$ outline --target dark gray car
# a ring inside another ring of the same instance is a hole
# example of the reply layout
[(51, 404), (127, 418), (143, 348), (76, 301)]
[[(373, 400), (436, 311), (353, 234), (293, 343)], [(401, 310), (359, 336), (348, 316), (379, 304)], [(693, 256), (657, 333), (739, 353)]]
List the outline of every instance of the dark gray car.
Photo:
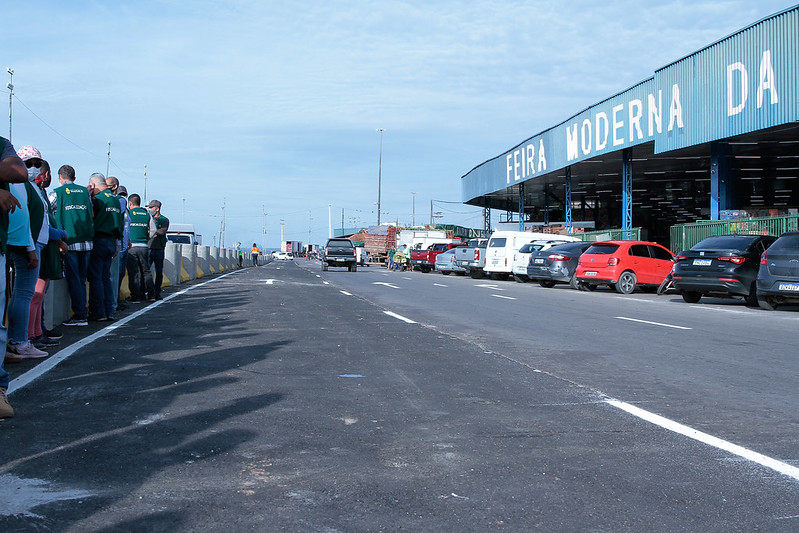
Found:
[(542, 287), (550, 288), (559, 283), (568, 283), (574, 288), (578, 288), (575, 275), (580, 255), (594, 243), (588, 242), (571, 242), (554, 246), (546, 250), (533, 252), (530, 257), (527, 269), (527, 275), (532, 280), (537, 280)]
[(757, 296), (760, 307), (767, 310), (774, 310), (779, 304), (791, 302), (799, 302), (799, 232), (789, 232), (781, 235), (766, 251), (762, 256), (757, 282)]

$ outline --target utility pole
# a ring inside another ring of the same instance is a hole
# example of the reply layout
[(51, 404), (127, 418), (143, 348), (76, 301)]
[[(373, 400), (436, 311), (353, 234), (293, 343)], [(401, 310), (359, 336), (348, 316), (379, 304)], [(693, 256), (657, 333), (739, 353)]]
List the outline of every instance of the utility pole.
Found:
[[(281, 247), (282, 249), (282, 244), (284, 241), (284, 223), (285, 223), (284, 219), (282, 219), (280, 220), (281, 230)], [(284, 251), (286, 250), (282, 250), (280, 251)]]
[(309, 232), (308, 243), (306, 244), (311, 244), (312, 234), (312, 224), (313, 220), (311, 211), (309, 211)]
[(412, 222), (412, 226), (415, 226), (415, 196), (419, 193), (417, 192), (411, 192), (413, 200)]
[(220, 247), (224, 248), (225, 238), (226, 223), (225, 210), (226, 202), (226, 198), (223, 198), (222, 213), (221, 233), (220, 236)]
[(431, 200), (430, 203), (430, 224), (432, 227), (433, 223), (433, 200)]
[(147, 166), (145, 163), (144, 168), (144, 205), (146, 206), (148, 205), (147, 194)]
[(262, 226), (262, 244), (265, 250), (266, 247), (266, 218), (267, 214), (265, 210), (265, 206), (262, 204), (263, 225)]
[(107, 168), (105, 178), (109, 177), (110, 165), (111, 142), (109, 139), (108, 143), (107, 156)]
[(332, 224), (332, 206), (330, 203), (328, 207), (328, 211), (329, 217), (328, 215), (329, 233), (328, 238), (332, 238), (333, 237)]
[(383, 128), (378, 128), (377, 130), (379, 133), (380, 138), (379, 159), (379, 171), (378, 190), (377, 213), (377, 225), (379, 226), (381, 223), (381, 200), (382, 178), (382, 144), (383, 132), (386, 130)]
[(13, 68), (7, 67), (7, 71), (10, 76), (10, 80), (6, 87), (10, 90), (9, 99), (9, 142), (13, 141), (12, 140), (12, 110), (13, 92), (14, 88), (13, 83), (13, 77), (14, 73)]
[(182, 197), (182, 222), (186, 223), (185, 222), (185, 210), (186, 198), (184, 197)]

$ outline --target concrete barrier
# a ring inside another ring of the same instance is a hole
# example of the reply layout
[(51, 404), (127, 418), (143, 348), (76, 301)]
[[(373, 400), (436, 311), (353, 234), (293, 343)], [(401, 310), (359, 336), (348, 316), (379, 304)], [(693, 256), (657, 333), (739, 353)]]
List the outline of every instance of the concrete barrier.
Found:
[(193, 280), (197, 278), (197, 274), (196, 257), (197, 257), (196, 246), (189, 244), (178, 244), (182, 260), (181, 264), (180, 277), (181, 283), (187, 281)]
[(208, 247), (198, 246), (196, 247), (197, 257), (197, 278), (203, 277), (212, 273), (209, 268), (210, 251)]
[[(181, 281), (180, 274), (181, 270), (182, 258), (180, 251), (179, 245), (169, 242), (166, 244), (163, 272), (163, 281), (162, 286), (178, 285)], [(151, 271), (155, 277), (155, 271), (151, 266)]]

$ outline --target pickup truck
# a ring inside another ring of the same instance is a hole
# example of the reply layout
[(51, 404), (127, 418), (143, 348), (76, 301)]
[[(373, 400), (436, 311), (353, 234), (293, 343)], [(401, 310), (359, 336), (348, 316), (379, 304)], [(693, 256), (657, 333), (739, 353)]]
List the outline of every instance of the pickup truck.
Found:
[(488, 240), (487, 238), (477, 238), (469, 241), (466, 247), (460, 247), (456, 249), (455, 256), (455, 262), (457, 266), (465, 268), (473, 279), (479, 279), (485, 276), (483, 269), (485, 262), (485, 256)]
[(356, 272), (357, 266), (356, 248), (350, 239), (342, 238), (333, 238), (328, 240), (323, 252), (322, 261), (322, 271), (328, 271), (328, 266), (341, 267), (347, 267), (350, 272)]
[(412, 250), (410, 261), (414, 269), (418, 269), (425, 273), (432, 271), (434, 269), (436, 257), (441, 253), (450, 250), (450, 249), (464, 246), (463, 244), (451, 243), (438, 243), (430, 245), (426, 250)]

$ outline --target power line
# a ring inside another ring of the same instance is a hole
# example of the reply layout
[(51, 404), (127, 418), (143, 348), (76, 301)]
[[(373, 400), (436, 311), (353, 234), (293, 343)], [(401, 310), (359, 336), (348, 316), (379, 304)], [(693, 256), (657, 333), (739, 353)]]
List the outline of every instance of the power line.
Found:
[(101, 157), (96, 154), (82, 147), (68, 138), (62, 134), (48, 123), (42, 118), (38, 115), (19, 98), (15, 92), (14, 96), (18, 102), (22, 105), (41, 122), (47, 127), (59, 136), (74, 146), (83, 151), (91, 155), (97, 157)]

